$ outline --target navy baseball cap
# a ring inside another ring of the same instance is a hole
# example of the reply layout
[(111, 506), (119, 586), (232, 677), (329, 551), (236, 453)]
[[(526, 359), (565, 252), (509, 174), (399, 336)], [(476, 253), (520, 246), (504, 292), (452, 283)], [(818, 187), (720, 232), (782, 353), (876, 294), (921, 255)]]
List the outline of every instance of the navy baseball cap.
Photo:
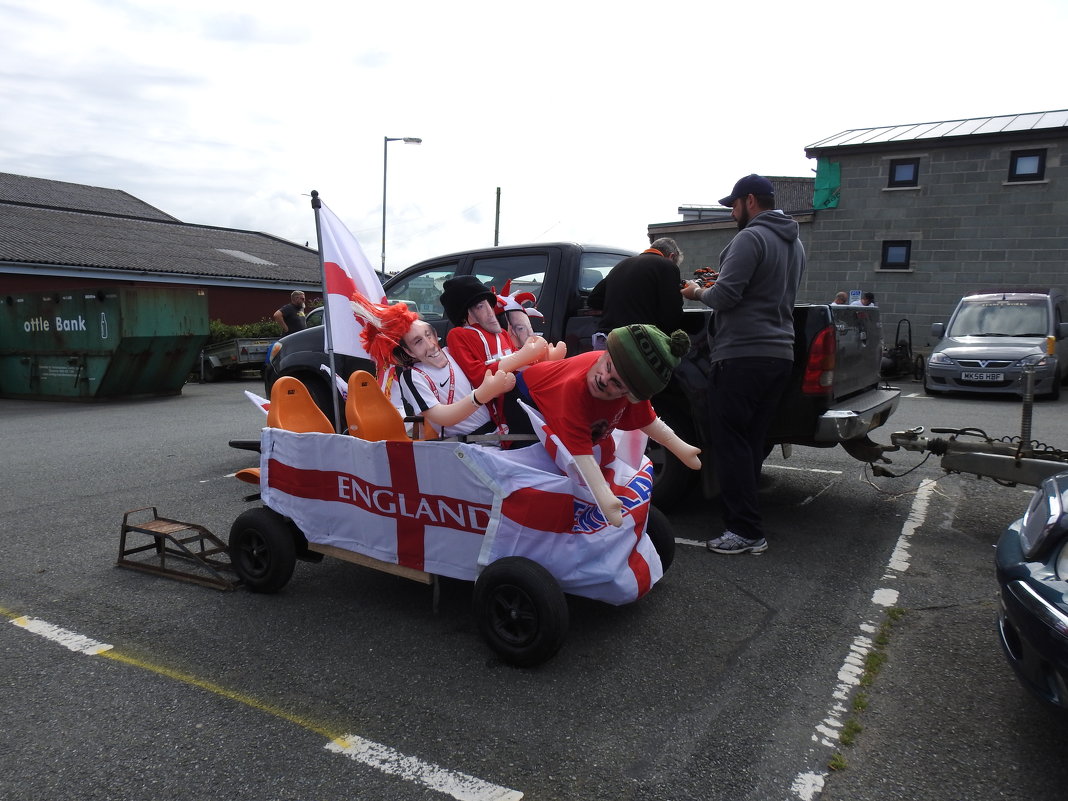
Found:
[(745, 197), (750, 194), (757, 195), (774, 195), (774, 187), (770, 180), (756, 174), (751, 174), (738, 180), (734, 186), (731, 194), (719, 201), (720, 205), (730, 207), (736, 199)]

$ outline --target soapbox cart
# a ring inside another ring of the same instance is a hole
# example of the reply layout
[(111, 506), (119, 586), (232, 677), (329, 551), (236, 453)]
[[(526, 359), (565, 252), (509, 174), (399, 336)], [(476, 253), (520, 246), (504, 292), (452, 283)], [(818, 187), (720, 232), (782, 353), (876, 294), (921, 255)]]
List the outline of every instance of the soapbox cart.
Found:
[[(246, 510), (233, 523), (229, 537), (230, 561), (242, 583), (254, 592), (277, 592), (290, 581), (297, 559), (320, 561), (323, 554), (433, 585), (438, 576), (474, 581), (473, 606), (480, 632), (503, 661), (531, 667), (553, 657), (566, 636), (569, 618), (565, 592), (618, 605), (642, 598), (661, 577), (673, 558), (675, 543), (668, 519), (651, 505), (652, 467), (644, 452), (645, 437), (639, 432), (616, 432), (600, 454), (606, 477), (623, 504), (623, 526), (609, 525), (565, 452), (551, 441), (508, 450), (473, 442), (410, 439), (402, 421), (368, 374), (353, 374), (346, 408), (350, 434), (337, 434), (296, 379), (273, 389), (268, 424), (260, 438), (260, 468), (241, 471), (239, 478), (258, 485), (263, 506)], [(370, 409), (380, 406), (370, 387), (388, 407), (381, 418), (390, 421), (386, 438)]]

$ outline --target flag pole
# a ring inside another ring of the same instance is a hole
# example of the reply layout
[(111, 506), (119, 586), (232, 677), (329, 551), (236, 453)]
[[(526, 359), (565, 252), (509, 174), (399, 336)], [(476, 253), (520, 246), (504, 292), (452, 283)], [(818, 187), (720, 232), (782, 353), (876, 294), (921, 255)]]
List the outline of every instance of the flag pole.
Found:
[(330, 305), (328, 301), (322, 232), (320, 220), (320, 213), (321, 203), (317, 190), (311, 190), (311, 204), (314, 211), (317, 241), (323, 288), (325, 337), (330, 373), (329, 391), (333, 400), (333, 421), (335, 433), (341, 433), (340, 413), (337, 388), (333, 385), (336, 374), (332, 332), (332, 327), (330, 323)]

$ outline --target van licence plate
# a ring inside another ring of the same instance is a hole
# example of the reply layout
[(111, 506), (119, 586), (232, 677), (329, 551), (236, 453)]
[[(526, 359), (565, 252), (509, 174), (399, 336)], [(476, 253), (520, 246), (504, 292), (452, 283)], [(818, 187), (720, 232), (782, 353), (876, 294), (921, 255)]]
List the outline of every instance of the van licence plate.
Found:
[(986, 382), (998, 382), (1004, 380), (1004, 374), (999, 372), (962, 372), (961, 379), (965, 381)]

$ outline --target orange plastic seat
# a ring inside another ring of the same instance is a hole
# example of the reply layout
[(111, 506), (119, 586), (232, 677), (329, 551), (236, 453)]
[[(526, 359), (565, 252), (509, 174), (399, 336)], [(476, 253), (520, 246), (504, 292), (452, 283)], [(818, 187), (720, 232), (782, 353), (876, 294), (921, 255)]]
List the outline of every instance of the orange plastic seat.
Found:
[(300, 380), (290, 376), (285, 376), (278, 379), (272, 387), (267, 423), (268, 427), (277, 428), (300, 433), (314, 432), (327, 433), (335, 433), (334, 426), (317, 406), (305, 386)]
[(369, 441), (405, 441), (409, 439), (403, 417), (385, 396), (374, 377), (366, 371), (358, 370), (351, 374), (348, 384), (348, 394), (346, 402), (346, 416), (350, 435)]
[(244, 482), (258, 486), (260, 483), (260, 467), (253, 467), (251, 468), (243, 468), (235, 473), (235, 477)]

